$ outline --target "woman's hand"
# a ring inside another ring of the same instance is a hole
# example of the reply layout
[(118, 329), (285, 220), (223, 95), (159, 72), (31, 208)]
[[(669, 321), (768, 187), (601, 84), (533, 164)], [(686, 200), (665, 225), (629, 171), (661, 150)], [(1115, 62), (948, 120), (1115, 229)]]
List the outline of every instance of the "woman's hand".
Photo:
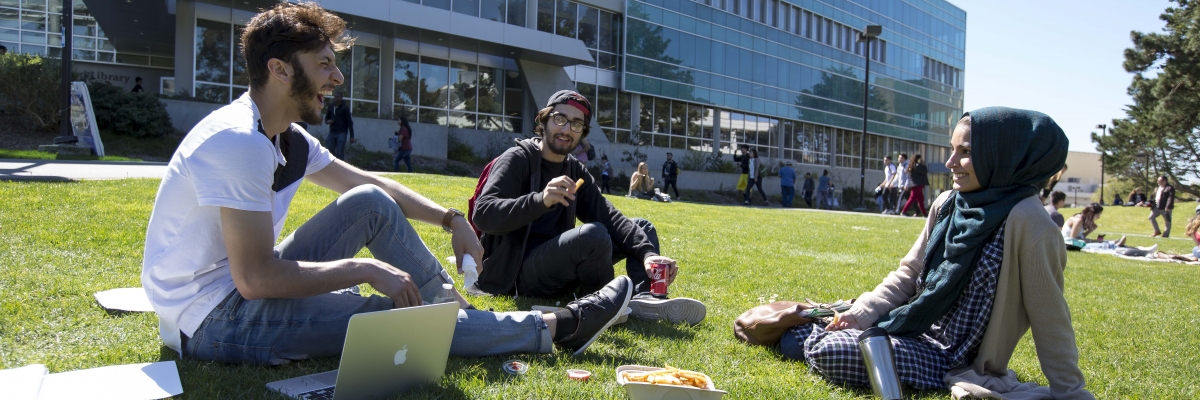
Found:
[(831, 323), (826, 326), (825, 330), (830, 331), (836, 331), (848, 329), (853, 329), (862, 330), (862, 328), (856, 318), (856, 317), (851, 314), (845, 313), (837, 313)]

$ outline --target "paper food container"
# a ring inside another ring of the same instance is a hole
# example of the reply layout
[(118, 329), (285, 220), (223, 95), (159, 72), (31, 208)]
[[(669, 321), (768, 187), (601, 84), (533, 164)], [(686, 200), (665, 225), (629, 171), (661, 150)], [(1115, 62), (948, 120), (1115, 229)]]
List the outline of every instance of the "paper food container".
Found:
[(709, 388), (701, 389), (690, 386), (667, 385), (638, 382), (626, 382), (622, 375), (622, 371), (657, 371), (665, 368), (652, 367), (637, 365), (624, 365), (616, 368), (616, 381), (624, 387), (630, 400), (720, 400), (726, 392), (714, 388), (711, 378), (709, 380)]

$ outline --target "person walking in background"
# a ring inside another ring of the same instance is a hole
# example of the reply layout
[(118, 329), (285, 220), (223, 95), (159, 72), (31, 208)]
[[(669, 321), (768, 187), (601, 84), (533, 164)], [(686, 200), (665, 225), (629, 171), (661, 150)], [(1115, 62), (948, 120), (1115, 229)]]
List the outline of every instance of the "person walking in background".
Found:
[[(1171, 229), (1172, 210), (1173, 210), (1175, 198), (1174, 189), (1172, 185), (1168, 184), (1166, 176), (1158, 176), (1158, 187), (1155, 192), (1150, 214), (1149, 219), (1154, 230), (1152, 237), (1161, 236), (1165, 238), (1169, 237)], [(1164, 216), (1165, 230), (1160, 231), (1157, 221), (1157, 216)]]
[(895, 189), (893, 185), (896, 173), (896, 167), (892, 162), (890, 155), (884, 157), (884, 178), (879, 186), (882, 190), (883, 203), (882, 206), (882, 214), (891, 214), (895, 207), (894, 203), (895, 193)]
[(756, 187), (762, 198), (765, 206), (769, 206), (769, 202), (762, 187), (762, 174), (766, 168), (761, 163), (758, 153), (756, 149), (749, 150), (749, 158), (747, 163), (749, 167), (749, 175), (746, 188), (744, 194), (744, 205), (749, 205), (751, 197), (752, 189)]
[(326, 145), (332, 154), (339, 159), (345, 159), (344, 154), (348, 142), (352, 143), (354, 139), (354, 133), (353, 122), (349, 105), (341, 92), (336, 92), (334, 98), (334, 102), (327, 112), (324, 122), (330, 126)]
[(1060, 229), (1064, 227), (1064, 216), (1057, 210), (1065, 206), (1066, 193), (1059, 191), (1053, 191), (1050, 196), (1051, 204), (1044, 207), (1052, 219)]
[(741, 170), (741, 174), (737, 188), (740, 192), (746, 190), (749, 184), (750, 168), (750, 161), (749, 146), (743, 144), (736, 149), (733, 155), (733, 161), (736, 162)]
[(831, 191), (832, 187), (829, 175), (829, 171), (825, 168), (822, 175), (818, 180), (817, 189), (817, 208), (822, 209), (827, 208), (828, 202), (831, 199), (832, 195)]
[(813, 193), (815, 189), (815, 183), (812, 177), (811, 173), (806, 172), (804, 181), (802, 189), (803, 193), (803, 198), (810, 209), (812, 207)]
[(144, 92), (144, 90), (142, 84), (143, 79), (139, 76), (140, 77), (135, 77), (135, 85), (132, 89), (131, 92), (136, 93), (140, 93)]
[(663, 163), (662, 176), (664, 184), (663, 193), (668, 193), (674, 187), (675, 196), (678, 200), (679, 194), (677, 184), (677, 179), (680, 170), (677, 164), (673, 159), (673, 154), (669, 152), (666, 154), (667, 160)]
[(412, 129), (406, 116), (401, 116), (398, 121), (399, 129), (395, 134), (399, 141), (399, 145), (394, 155), (393, 164), (393, 170), (399, 173), (399, 162), (403, 160), (409, 173), (413, 172), (411, 161), (412, 146), (411, 142), (412, 134)]
[(911, 186), (911, 181), (909, 173), (909, 161), (906, 153), (899, 153), (897, 160), (897, 171), (894, 185), (896, 196), (896, 200), (892, 214), (899, 214), (902, 206), (908, 197)]
[(601, 157), (601, 170), (602, 186), (601, 184), (602, 193), (611, 194), (611, 190), (609, 184), (611, 179), (612, 169), (606, 154)]
[(924, 190), (928, 183), (928, 169), (924, 162), (922, 154), (915, 154), (907, 167), (907, 171), (911, 184), (909, 190), (910, 194), (908, 200), (900, 212), (901, 215), (906, 215), (909, 208), (915, 204), (916, 206), (916, 215), (925, 216), (926, 212)]
[(794, 162), (790, 161), (787, 161), (784, 167), (780, 169), (779, 173), (780, 179), (782, 199), (782, 206), (791, 208), (795, 194), (795, 189), (796, 173), (792, 166)]

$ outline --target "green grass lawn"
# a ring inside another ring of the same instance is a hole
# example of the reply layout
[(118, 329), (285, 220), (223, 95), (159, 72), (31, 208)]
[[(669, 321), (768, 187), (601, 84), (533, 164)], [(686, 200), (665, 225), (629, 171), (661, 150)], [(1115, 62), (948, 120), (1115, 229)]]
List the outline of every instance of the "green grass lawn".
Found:
[(22, 150), (0, 149), (0, 159), (27, 159), (50, 160), (94, 160), (103, 161), (138, 162), (143, 161), (140, 159), (118, 156), (110, 156), (98, 157), (94, 155), (84, 155), (62, 154), (51, 153), (34, 150)]
[[(922, 219), (811, 211), (652, 202), (609, 197), (627, 216), (646, 217), (657, 224), (664, 253), (677, 259), (683, 271), (671, 294), (701, 299), (708, 304), (708, 319), (694, 328), (633, 319), (608, 331), (579, 359), (564, 353), (517, 356), (532, 365), (528, 376), (512, 378), (498, 370), (502, 361), (512, 357), (450, 358), (446, 377), (405, 398), (621, 399), (626, 394), (615, 382), (613, 369), (621, 364), (670, 365), (705, 372), (733, 399), (870, 398), (869, 389), (848, 389), (828, 384), (801, 363), (783, 361), (774, 349), (742, 345), (730, 333), (733, 319), (748, 308), (773, 299), (833, 299), (854, 297), (873, 288), (909, 248), (922, 226)], [(158, 180), (118, 180), (59, 183), (0, 182), (0, 307), (0, 368), (44, 362), (53, 373), (107, 365), (178, 359), (174, 353), (162, 346), (153, 313), (109, 314), (97, 306), (91, 294), (100, 290), (138, 286), (145, 230)], [(1200, 398), (1200, 306), (1195, 297), (1199, 266), (1129, 261), (1110, 256), (1071, 252), (1065, 277), (1087, 385), (1099, 398)], [(178, 362), (186, 398), (283, 398), (265, 389), (265, 382), (336, 368), (337, 359), (320, 359), (276, 367), (236, 366), (186, 360)], [(396, 178), (443, 205), (464, 209), (475, 179), (413, 174)], [(1099, 222), (1103, 233), (1149, 234), (1145, 208), (1109, 208)], [(284, 236), (335, 197), (333, 193), (306, 183), (293, 204)], [(1044, 383), (1029, 335), (1020, 344), (1010, 365), (1024, 379)], [(419, 224), (417, 230), (440, 259), (450, 254), (447, 235), (437, 226)], [(472, 299), (479, 307), (507, 311), (547, 303), (505, 297)], [(1131, 245), (1160, 244), (1165, 251), (1188, 252), (1192, 246), (1187, 240), (1131, 237)], [(568, 381), (565, 370), (571, 368), (593, 371), (591, 383)], [(1180, 237), (1192, 204), (1181, 204), (1175, 222)], [(946, 391), (912, 393), (911, 398), (950, 398)]]

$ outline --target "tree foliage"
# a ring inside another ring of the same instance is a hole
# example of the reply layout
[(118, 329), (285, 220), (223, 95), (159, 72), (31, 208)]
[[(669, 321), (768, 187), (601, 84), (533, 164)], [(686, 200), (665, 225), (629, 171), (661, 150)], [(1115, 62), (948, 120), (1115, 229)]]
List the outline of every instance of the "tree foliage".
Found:
[(61, 97), (60, 90), (60, 77), (61, 65), (58, 60), (34, 55), (11, 52), (0, 56), (0, 106), (5, 112), (19, 114), (28, 128), (43, 131), (54, 131), (59, 126)]
[(1167, 8), (1160, 17), (1165, 23), (1162, 33), (1131, 32), (1133, 47), (1125, 50), (1124, 70), (1135, 74), (1128, 90), (1134, 102), (1126, 108), (1126, 118), (1113, 121), (1113, 128), (1107, 136), (1093, 134), (1092, 139), (1102, 153), (1106, 170), (1118, 178), (1141, 182), (1143, 187), (1152, 187), (1155, 176), (1166, 175), (1179, 191), (1200, 196), (1200, 186), (1180, 184), (1182, 180), (1200, 176), (1200, 10), (1193, 0), (1173, 0), (1178, 6)]

